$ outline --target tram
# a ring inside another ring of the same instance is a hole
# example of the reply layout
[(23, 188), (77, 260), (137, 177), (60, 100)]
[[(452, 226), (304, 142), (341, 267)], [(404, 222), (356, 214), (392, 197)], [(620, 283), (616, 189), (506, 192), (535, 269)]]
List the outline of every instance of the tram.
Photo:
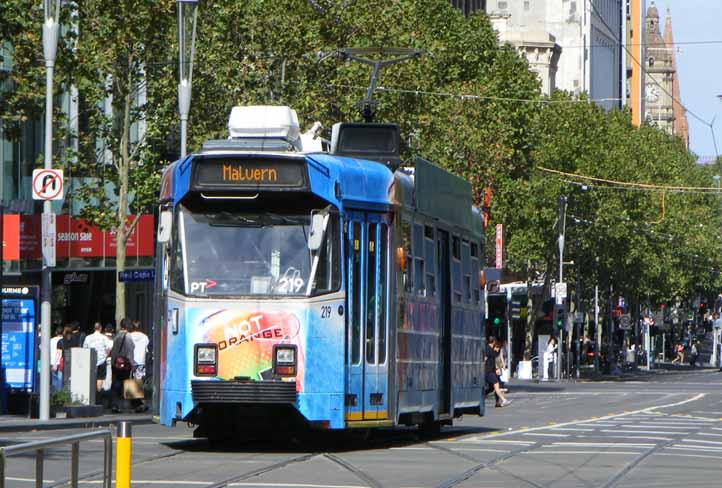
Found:
[(181, 420), (196, 425), (196, 436), (217, 440), (232, 440), (253, 429), (304, 426), (313, 429), (345, 429), (415, 425), (434, 430), (465, 414), (484, 415), (483, 387), (484, 307), (479, 278), (484, 251), (481, 213), (473, 207), (470, 183), (419, 157), (409, 165), (401, 165), (399, 127), (393, 124), (341, 123), (334, 125), (330, 142), (318, 138), (316, 128), (300, 135), (296, 112), (286, 106), (234, 107), (229, 120), (230, 138), (208, 141), (199, 152), (171, 164), (162, 175), (156, 277), (158, 380), (160, 423), (170, 426)]

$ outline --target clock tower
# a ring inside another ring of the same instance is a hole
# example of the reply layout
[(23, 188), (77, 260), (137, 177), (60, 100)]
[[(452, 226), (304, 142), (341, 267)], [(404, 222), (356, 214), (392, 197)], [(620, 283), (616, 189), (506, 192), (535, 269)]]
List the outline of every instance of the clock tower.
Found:
[(658, 10), (653, 1), (646, 13), (645, 57), (644, 61), (645, 73), (645, 117), (647, 122), (660, 128), (670, 134), (674, 134), (675, 122), (674, 97), (675, 89), (675, 78), (674, 47), (667, 45), (660, 32), (660, 19)]

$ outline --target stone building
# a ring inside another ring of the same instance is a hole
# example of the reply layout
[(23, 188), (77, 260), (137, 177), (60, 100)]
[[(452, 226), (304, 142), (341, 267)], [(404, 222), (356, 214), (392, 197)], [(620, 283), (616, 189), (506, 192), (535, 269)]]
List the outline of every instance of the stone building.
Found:
[(673, 48), (667, 45), (660, 31), (660, 16), (656, 6), (653, 1), (647, 10), (645, 24), (646, 28), (645, 43), (645, 117), (648, 122), (653, 124), (671, 134), (674, 133), (674, 105), (673, 100), (675, 73)]
[(452, 5), (460, 9), (465, 15), (469, 15), (477, 11), (485, 11), (486, 0), (451, 0)]
[(531, 68), (539, 74), (544, 93), (548, 94), (556, 88), (576, 94), (586, 92), (607, 109), (621, 105), (623, 72), (620, 40), (622, 33), (622, 0), (487, 0), (486, 10), (502, 42), (507, 42), (518, 48), (529, 60)]

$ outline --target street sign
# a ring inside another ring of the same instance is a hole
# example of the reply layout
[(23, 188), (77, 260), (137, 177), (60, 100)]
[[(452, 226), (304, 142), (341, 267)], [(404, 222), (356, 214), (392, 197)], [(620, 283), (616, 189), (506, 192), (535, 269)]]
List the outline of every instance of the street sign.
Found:
[(38, 200), (62, 200), (64, 183), (63, 178), (63, 170), (47, 169), (37, 169), (33, 170), (32, 189), (33, 199)]
[(42, 254), (45, 266), (52, 267), (56, 267), (56, 215), (52, 213), (47, 214), (43, 212), (42, 217)]
[(619, 322), (619, 328), (622, 330), (631, 330), (632, 326), (632, 321), (630, 315), (627, 314), (620, 317)]
[(153, 281), (155, 277), (155, 271), (152, 269), (141, 269), (137, 270), (124, 271), (118, 272), (118, 282), (130, 282), (149, 281)]
[(560, 283), (556, 283), (554, 288), (555, 298), (556, 304), (561, 305), (567, 297), (567, 283), (564, 282)]
[(496, 224), (496, 233), (495, 237), (496, 251), (495, 267), (498, 269), (503, 269), (503, 224)]

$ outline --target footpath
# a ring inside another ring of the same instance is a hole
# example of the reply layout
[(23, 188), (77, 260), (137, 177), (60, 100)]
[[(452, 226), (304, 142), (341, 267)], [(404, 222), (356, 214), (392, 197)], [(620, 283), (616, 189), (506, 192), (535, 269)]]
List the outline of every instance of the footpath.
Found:
[(114, 425), (122, 421), (129, 422), (136, 425), (149, 424), (153, 423), (153, 416), (150, 414), (109, 414), (97, 417), (77, 418), (57, 418), (44, 421), (29, 418), (21, 416), (9, 415), (0, 415), (0, 433), (9, 432), (21, 432), (51, 430), (106, 427)]

